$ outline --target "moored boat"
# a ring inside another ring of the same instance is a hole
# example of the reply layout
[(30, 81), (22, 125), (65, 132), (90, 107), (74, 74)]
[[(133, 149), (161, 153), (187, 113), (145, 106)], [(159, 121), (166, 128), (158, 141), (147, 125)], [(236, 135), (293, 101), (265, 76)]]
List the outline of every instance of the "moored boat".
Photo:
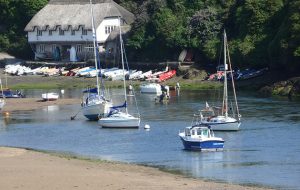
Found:
[(101, 118), (98, 122), (98, 124), (104, 128), (138, 128), (140, 124), (140, 119), (139, 117), (135, 117), (127, 113), (118, 111), (116, 111), (107, 117)]
[(140, 89), (141, 93), (147, 93), (159, 95), (163, 93), (162, 92), (161, 85), (157, 83), (144, 83), (140, 85)]
[(23, 98), (26, 96), (23, 94), (18, 90), (14, 91), (8, 88), (4, 89), (3, 89), (2, 93), (0, 93), (0, 98)]
[[(240, 116), (237, 100), (235, 89), (235, 84), (233, 78), (233, 72), (230, 61), (226, 34), (224, 30), (224, 61), (223, 68), (224, 76), (223, 85), (224, 83), (222, 106), (213, 108), (208, 105), (208, 103), (206, 103), (205, 109), (200, 110), (200, 112), (198, 116), (198, 122), (200, 123), (207, 124), (211, 126), (212, 130), (232, 131), (236, 131), (239, 130), (241, 123), (240, 118), (241, 120), (241, 114)], [(234, 105), (229, 106), (228, 99), (228, 85), (227, 74), (229, 74), (230, 75), (233, 93), (234, 101)], [(227, 57), (228, 59), (228, 65), (227, 62)], [(229, 111), (231, 112), (229, 116)]]
[(42, 95), (42, 99), (45, 101), (53, 101), (58, 99), (59, 98), (59, 94), (58, 93), (50, 92), (48, 93), (43, 93)]
[(2, 85), (2, 81), (0, 78), (0, 86), (1, 90), (0, 88), (1, 92), (0, 93), (2, 94), (2, 98), (0, 100), (0, 110), (2, 110), (5, 104), (5, 99), (3, 95), (3, 89)]
[[(121, 25), (121, 21), (119, 18), (119, 35), (120, 43), (121, 59), (123, 74), (123, 78), (124, 98), (124, 104), (120, 106), (117, 106), (111, 107), (111, 110), (108, 116), (103, 118), (99, 119), (98, 124), (103, 127), (116, 128), (138, 128), (140, 124), (140, 116), (139, 113), (137, 117), (136, 117), (130, 114), (129, 114), (127, 106), (127, 96), (126, 83), (125, 76), (127, 72), (125, 72), (124, 59), (124, 55), (125, 51), (123, 50), (124, 46), (122, 38)], [(134, 100), (137, 107), (137, 103), (135, 99)], [(125, 110), (120, 110), (122, 108)], [(126, 70), (129, 71), (129, 68)], [(133, 93), (133, 97), (135, 97), (134, 95)], [(126, 60), (126, 55), (125, 58)], [(127, 66), (128, 68), (128, 63)]]
[[(100, 117), (104, 117), (109, 113), (109, 109), (112, 105), (112, 104), (106, 96), (104, 88), (104, 84), (102, 80), (102, 74), (99, 82), (99, 74), (97, 73), (101, 73), (101, 68), (99, 51), (99, 47), (97, 43), (97, 37), (94, 23), (93, 6), (91, 0), (90, 2), (91, 19), (93, 38), (93, 46), (94, 54), (95, 70), (94, 68), (96, 75), (96, 88), (94, 89), (89, 89), (84, 93), (87, 93), (87, 98), (84, 94), (83, 98), (84, 100), (82, 103), (82, 111), (84, 116), (88, 119), (97, 121)], [(93, 70), (91, 70), (91, 69), (87, 69), (87, 73)], [(75, 117), (71, 117), (72, 120)]]
[(189, 150), (210, 151), (222, 151), (224, 147), (224, 142), (223, 138), (215, 137), (213, 132), (210, 128), (210, 126), (202, 124), (192, 126), (188, 127), (187, 126), (183, 132), (179, 132), (179, 136), (183, 144), (184, 148), (184, 149)]
[(169, 71), (168, 71), (159, 75), (159, 81), (162, 82), (167, 80), (171, 78), (176, 75), (176, 70), (171, 70)]

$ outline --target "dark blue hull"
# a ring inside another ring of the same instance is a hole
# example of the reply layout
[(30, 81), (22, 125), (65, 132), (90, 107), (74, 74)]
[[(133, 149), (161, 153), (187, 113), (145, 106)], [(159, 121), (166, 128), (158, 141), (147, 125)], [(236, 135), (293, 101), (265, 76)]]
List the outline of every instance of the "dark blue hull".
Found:
[(208, 151), (218, 151), (223, 150), (224, 146), (224, 141), (219, 140), (215, 140), (199, 141), (190, 141), (186, 140), (181, 137), (182, 142), (185, 149), (188, 150)]
[(98, 121), (99, 119), (99, 115), (97, 114), (93, 114), (95, 115), (83, 115), (89, 120), (94, 121)]

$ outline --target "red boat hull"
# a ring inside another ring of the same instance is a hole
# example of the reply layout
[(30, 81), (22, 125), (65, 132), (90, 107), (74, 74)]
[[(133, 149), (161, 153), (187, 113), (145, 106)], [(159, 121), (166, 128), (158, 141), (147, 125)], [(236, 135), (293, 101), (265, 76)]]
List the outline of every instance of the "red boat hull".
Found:
[(176, 70), (170, 70), (170, 71), (163, 73), (159, 75), (159, 81), (165, 81), (171, 78), (175, 75), (176, 75)]

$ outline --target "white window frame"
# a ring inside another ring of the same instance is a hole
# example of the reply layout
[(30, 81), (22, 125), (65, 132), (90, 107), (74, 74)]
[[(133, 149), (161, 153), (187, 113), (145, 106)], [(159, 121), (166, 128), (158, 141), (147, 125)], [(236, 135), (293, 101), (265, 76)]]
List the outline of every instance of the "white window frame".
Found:
[(87, 35), (87, 29), (82, 28), (82, 35)]
[(60, 28), (59, 29), (59, 35), (62, 36), (64, 35), (64, 30)]
[(38, 44), (38, 49), (37, 47), (38, 53), (44, 53), (45, 51), (45, 44)]
[(76, 51), (77, 53), (81, 53), (83, 50), (82, 44), (77, 44), (76, 47)]
[(56, 44), (52, 44), (51, 49), (52, 53), (54, 53), (57, 46)]
[(37, 29), (37, 36), (42, 36), (42, 30)]

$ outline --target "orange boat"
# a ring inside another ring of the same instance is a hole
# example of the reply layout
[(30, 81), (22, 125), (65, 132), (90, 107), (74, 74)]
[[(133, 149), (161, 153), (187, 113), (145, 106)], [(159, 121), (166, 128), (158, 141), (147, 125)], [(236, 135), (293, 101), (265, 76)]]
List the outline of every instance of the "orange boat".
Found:
[(176, 70), (172, 70), (168, 71), (159, 75), (159, 81), (162, 82), (167, 80), (171, 78), (175, 75), (176, 75)]

